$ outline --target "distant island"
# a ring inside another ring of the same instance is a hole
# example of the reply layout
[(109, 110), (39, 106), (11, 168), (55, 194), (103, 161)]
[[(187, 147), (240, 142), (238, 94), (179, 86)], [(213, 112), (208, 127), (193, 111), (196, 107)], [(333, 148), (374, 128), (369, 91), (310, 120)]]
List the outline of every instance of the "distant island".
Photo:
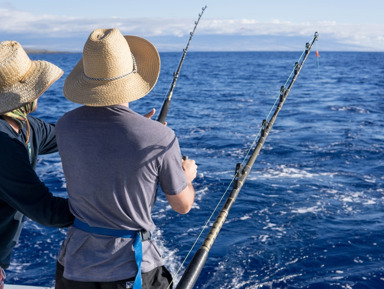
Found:
[(44, 49), (35, 49), (25, 48), (25, 50), (27, 53), (28, 54), (49, 54), (66, 53), (75, 53), (77, 52), (60, 51), (56, 51)]

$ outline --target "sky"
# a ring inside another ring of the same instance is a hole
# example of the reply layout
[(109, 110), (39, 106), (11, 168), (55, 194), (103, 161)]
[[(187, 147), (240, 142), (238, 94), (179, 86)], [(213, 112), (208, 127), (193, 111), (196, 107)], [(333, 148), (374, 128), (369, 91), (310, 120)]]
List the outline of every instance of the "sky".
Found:
[(60, 51), (81, 52), (88, 37), (93, 30), (100, 28), (117, 28), (125, 35), (136, 35), (148, 39), (161, 51), (180, 51), (185, 47), (198, 16), (203, 7), (207, 6), (199, 23), (188, 51), (301, 51), (307, 42), (311, 41), (315, 32), (319, 32), (318, 49), (324, 51), (365, 51), (384, 52), (384, 0), (219, 0), (152, 0), (148, 1), (114, 0), (63, 0), (0, 0), (0, 41), (15, 40), (19, 42), (26, 48)]

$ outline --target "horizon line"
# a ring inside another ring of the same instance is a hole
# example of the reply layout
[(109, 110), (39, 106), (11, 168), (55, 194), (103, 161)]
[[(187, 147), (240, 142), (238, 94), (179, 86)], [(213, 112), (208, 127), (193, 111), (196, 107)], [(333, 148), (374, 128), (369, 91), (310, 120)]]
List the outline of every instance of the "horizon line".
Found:
[[(303, 50), (191, 50), (187, 53), (229, 53), (234, 52), (232, 53), (247, 52), (300, 52)], [(29, 54), (81, 54), (84, 52), (80, 51), (66, 51), (43, 49), (27, 48), (23, 49)], [(319, 52), (333, 52), (354, 53), (384, 53), (384, 51), (376, 50), (319, 50)], [(159, 53), (177, 53), (183, 51), (173, 50), (158, 50)]]

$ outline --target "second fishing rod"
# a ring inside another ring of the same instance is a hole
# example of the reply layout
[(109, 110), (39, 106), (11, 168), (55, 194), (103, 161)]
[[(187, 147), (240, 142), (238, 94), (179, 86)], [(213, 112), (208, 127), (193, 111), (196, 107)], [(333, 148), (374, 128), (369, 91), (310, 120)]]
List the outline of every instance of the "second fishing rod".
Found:
[[(307, 58), (311, 49), (318, 37), (318, 33), (316, 32), (311, 43), (307, 43), (303, 54), (299, 61), (295, 63), (292, 77), (288, 86), (285, 85), (281, 87), (280, 94), (273, 107), (277, 106), (272, 116), (263, 120), (261, 129), (259, 133), (259, 137), (255, 147), (245, 166), (242, 164), (237, 164), (233, 181), (233, 188), (228, 196), (226, 201), (213, 224), (206, 238), (200, 248), (198, 249), (181, 278), (176, 288), (177, 289), (189, 289), (193, 288), (207, 260), (209, 252), (217, 237), (228, 215), (230, 210), (235, 202), (243, 185), (246, 180), (267, 137), (283, 105)], [(246, 156), (244, 160), (248, 157)]]

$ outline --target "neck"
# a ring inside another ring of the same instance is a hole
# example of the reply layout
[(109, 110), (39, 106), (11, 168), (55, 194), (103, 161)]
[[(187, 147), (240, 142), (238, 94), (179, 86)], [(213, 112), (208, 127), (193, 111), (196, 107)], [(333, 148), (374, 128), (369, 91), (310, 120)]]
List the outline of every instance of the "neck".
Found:
[(3, 115), (2, 114), (2, 118), (7, 121), (7, 122), (12, 128), (16, 133), (19, 133), (20, 132), (20, 128), (17, 122), (11, 118), (7, 116)]

